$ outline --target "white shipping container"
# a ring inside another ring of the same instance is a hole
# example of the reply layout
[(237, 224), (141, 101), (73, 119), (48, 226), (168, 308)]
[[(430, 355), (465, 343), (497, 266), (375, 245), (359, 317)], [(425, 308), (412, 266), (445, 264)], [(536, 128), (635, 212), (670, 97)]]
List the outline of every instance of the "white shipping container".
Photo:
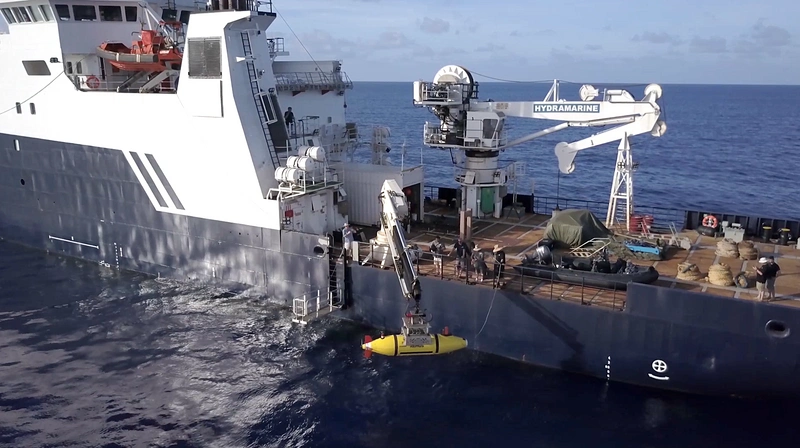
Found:
[[(365, 226), (378, 226), (380, 218), (380, 203), (378, 199), (384, 181), (388, 179), (394, 179), (402, 189), (418, 184), (420, 185), (420, 192), (424, 192), (424, 171), (422, 166), (418, 166), (401, 171), (399, 167), (386, 165), (353, 164), (341, 168), (343, 175), (343, 182), (349, 205), (349, 221), (354, 224)], [(421, 220), (423, 216), (424, 202), (421, 197), (416, 210), (410, 210), (410, 213), (417, 214)]]

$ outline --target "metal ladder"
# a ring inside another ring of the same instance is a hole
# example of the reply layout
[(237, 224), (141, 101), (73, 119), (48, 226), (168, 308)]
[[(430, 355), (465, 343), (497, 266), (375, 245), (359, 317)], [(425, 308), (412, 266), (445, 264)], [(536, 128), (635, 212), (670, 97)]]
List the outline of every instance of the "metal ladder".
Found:
[(293, 315), (292, 322), (305, 325), (314, 320), (324, 316), (336, 310), (341, 308), (341, 300), (342, 294), (340, 289), (332, 290), (325, 292), (319, 289), (315, 292), (309, 293), (293, 299)]
[[(594, 238), (569, 251), (569, 254), (575, 257), (582, 258), (592, 258), (606, 247), (610, 243), (610, 239), (606, 238)], [(599, 246), (595, 246), (595, 244), (600, 244)]]
[[(248, 73), (252, 92), (258, 115), (269, 151), (275, 169), (281, 166), (278, 154), (273, 146), (268, 126), (272, 122), (278, 121), (276, 119), (270, 120), (266, 111), (266, 107), (272, 108), (271, 98), (269, 98), (268, 93), (262, 92), (259, 83), (257, 73), (253, 59), (252, 50), (249, 34), (247, 31), (242, 31), (241, 35)], [(265, 104), (265, 96), (267, 97), (266, 101), (270, 101), (270, 104)], [(276, 112), (273, 109), (273, 116)]]

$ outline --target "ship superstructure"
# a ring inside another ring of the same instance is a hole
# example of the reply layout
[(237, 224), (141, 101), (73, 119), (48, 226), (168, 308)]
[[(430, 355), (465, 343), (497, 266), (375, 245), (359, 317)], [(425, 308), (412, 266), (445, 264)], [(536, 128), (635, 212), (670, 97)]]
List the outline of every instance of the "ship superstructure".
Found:
[[(422, 182), (422, 169), (348, 162), (360, 142), (356, 125), (345, 121), (344, 91), (353, 87), (338, 61), (277, 61), (287, 55), (282, 38), (270, 38), (268, 29), (276, 17), (270, 2), (212, 2), (208, 5), (114, 1), (65, 2), (1, 2), (0, 9), (10, 33), (0, 36), (0, 103), (0, 146), (3, 150), (0, 237), (113, 265), (166, 275), (215, 279), (264, 286), (277, 297), (295, 297), (313, 286), (326, 290), (338, 284), (328, 250), (334, 232), (347, 221), (366, 225), (379, 222), (379, 207), (349, 210), (360, 194), (347, 195), (350, 185), (373, 185), (377, 191), (388, 176), (405, 188)], [(291, 107), (295, 120), (287, 125), (283, 115)], [(388, 128), (379, 128), (375, 135), (388, 135)], [(384, 145), (379, 141), (371, 146), (379, 151)]]

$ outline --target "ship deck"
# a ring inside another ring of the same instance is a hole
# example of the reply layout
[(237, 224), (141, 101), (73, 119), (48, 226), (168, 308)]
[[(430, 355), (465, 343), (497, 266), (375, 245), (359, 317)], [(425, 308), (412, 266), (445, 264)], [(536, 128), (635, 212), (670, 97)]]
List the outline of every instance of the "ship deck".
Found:
[[(491, 269), (491, 251), (495, 244), (505, 246), (507, 265), (504, 274), (504, 290), (514, 290), (537, 296), (620, 309), (624, 307), (626, 291), (567, 284), (520, 275), (511, 266), (520, 264), (524, 256), (532, 254), (538, 241), (542, 239), (550, 216), (522, 212), (498, 219), (472, 219), (472, 240), (486, 251), (489, 273), (481, 284), (476, 284), (474, 272), (471, 268), (467, 276), (456, 277), (456, 262), (453, 257), (443, 256), (443, 274), (436, 274), (429, 245), (438, 235), (449, 253), (458, 235), (458, 218), (456, 209), (426, 203), (426, 224), (416, 224), (406, 235), (409, 244), (416, 244), (422, 253), (417, 265), (421, 276), (437, 276), (445, 279), (473, 284), (477, 287), (492, 288)], [(724, 297), (757, 300), (756, 287), (719, 286), (709, 283), (707, 277), (694, 281), (676, 278), (679, 264), (686, 262), (695, 264), (704, 277), (713, 263), (726, 263), (734, 276), (741, 272), (751, 272), (757, 261), (721, 257), (716, 254), (717, 242), (723, 239), (699, 235), (695, 230), (678, 232), (678, 237), (687, 237), (692, 242), (690, 250), (670, 246), (661, 261), (631, 260), (639, 266), (653, 266), (659, 273), (659, 279), (653, 284), (665, 287), (713, 294)], [(794, 245), (784, 246), (753, 241), (761, 256), (773, 255), (781, 268), (781, 273), (776, 282), (776, 299), (771, 302), (788, 306), (800, 306), (800, 251)], [(371, 249), (367, 242), (359, 245), (359, 260), (369, 259)], [(378, 266), (378, 262), (371, 261), (372, 265)]]

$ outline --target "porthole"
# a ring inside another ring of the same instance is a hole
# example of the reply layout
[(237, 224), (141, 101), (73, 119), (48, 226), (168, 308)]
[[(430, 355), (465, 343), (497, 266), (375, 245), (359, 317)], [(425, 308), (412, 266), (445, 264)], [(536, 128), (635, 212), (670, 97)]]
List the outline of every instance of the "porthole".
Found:
[(20, 182), (23, 187), (25, 185), (25, 181), (24, 179), (20, 179)]
[(790, 330), (784, 322), (776, 320), (769, 320), (764, 328), (768, 336), (779, 338), (785, 338), (790, 335)]

